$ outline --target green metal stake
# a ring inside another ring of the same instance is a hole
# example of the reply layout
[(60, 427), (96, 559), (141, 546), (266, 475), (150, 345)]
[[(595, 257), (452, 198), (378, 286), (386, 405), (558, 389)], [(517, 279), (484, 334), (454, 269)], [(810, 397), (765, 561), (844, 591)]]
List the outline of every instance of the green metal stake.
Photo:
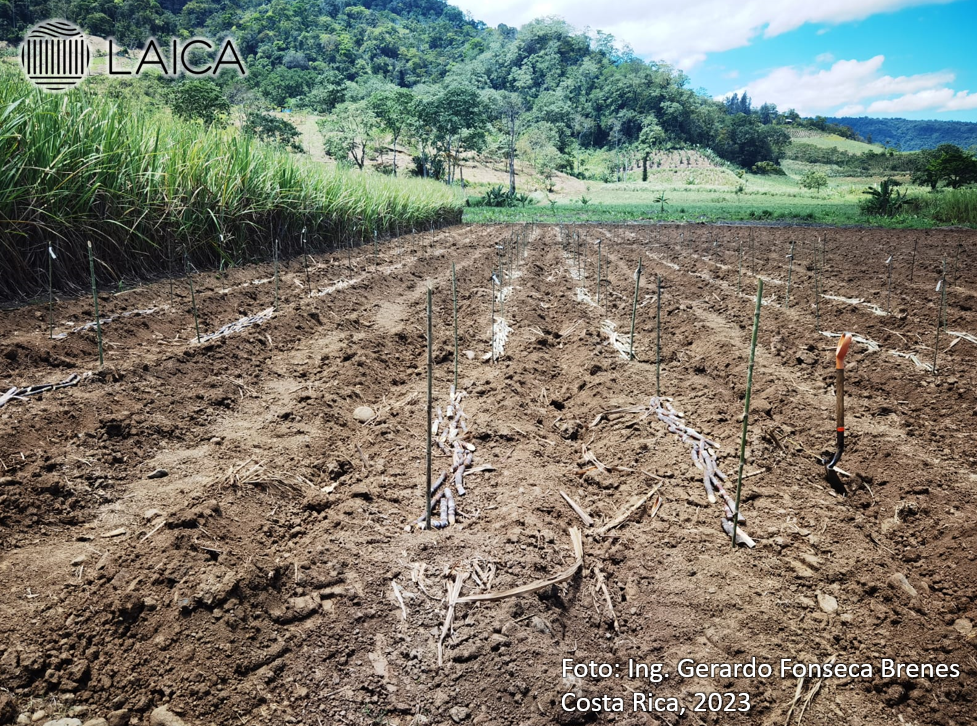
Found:
[(934, 353), (933, 374), (937, 375), (937, 362), (939, 347), (939, 339), (941, 324), (945, 326), (944, 315), (947, 291), (946, 288), (946, 259), (944, 256), (942, 275), (936, 289), (937, 292), (941, 293), (941, 297), (936, 330), (936, 338), (934, 346)]
[(886, 262), (887, 272), (887, 313), (891, 313), (891, 296), (892, 264), (893, 256), (891, 253)]
[(190, 289), (191, 294), (192, 308), (195, 326), (197, 341), (199, 345), (201, 342), (201, 337), (199, 325), (198, 314), (195, 298), (195, 292), (189, 268), (186, 269), (186, 274)]
[(458, 310), (455, 265), (454, 261), (452, 264), (452, 284), (453, 306), (454, 330), (454, 389), (457, 394), (458, 388)]
[(790, 253), (788, 257), (789, 261), (789, 267), (785, 301), (785, 309), (789, 309), (789, 301), (791, 285), (792, 269), (795, 253), (795, 249), (796, 241), (792, 241)]
[(656, 325), (656, 397), (660, 397), (660, 374), (661, 352), (661, 308), (662, 280), (661, 276), (657, 274), (657, 302)]
[(99, 366), (103, 368), (104, 362), (102, 338), (98, 305), (97, 289), (95, 275), (94, 260), (91, 240), (87, 242), (90, 265), (90, 273), (95, 315), (99, 360)]
[(602, 240), (598, 238), (598, 251), (597, 274), (597, 292), (596, 303), (598, 307), (600, 304), (600, 293), (602, 273), (601, 256), (602, 244)]
[(274, 300), (273, 309), (276, 313), (278, 310), (279, 284), (278, 240), (276, 237), (274, 245)]
[(56, 257), (52, 247), (50, 244), (48, 248), (49, 254), (48, 266), (49, 268), (49, 334), (51, 339), (53, 339), (54, 322), (53, 299), (53, 261)]
[(738, 272), (737, 295), (741, 294), (742, 276), (742, 259), (743, 255), (742, 246), (742, 241), (737, 238), (738, 246)]
[(640, 280), (642, 268), (642, 261), (639, 256), (639, 263), (636, 272), (636, 282), (632, 310), (632, 316), (630, 332), (629, 347), (629, 360), (634, 360), (633, 348), (635, 331), (636, 310), (639, 292)]
[(495, 361), (495, 351), (494, 347), (495, 337), (495, 305), (496, 295), (495, 291), (497, 282), (497, 278), (494, 270), (493, 269), (491, 278), (492, 284), (492, 300), (491, 304), (492, 308), (491, 317), (490, 338), (491, 342), (491, 359), (494, 364)]
[(313, 293), (310, 280), (309, 272), (308, 259), (306, 235), (306, 227), (303, 227), (302, 234), (302, 243), (304, 262), (306, 282), (309, 293), (309, 297), (312, 297)]
[(427, 353), (428, 365), (427, 388), (427, 439), (426, 462), (426, 529), (431, 530), (432, 498), (432, 432), (433, 418), (432, 414), (433, 400), (433, 346), (432, 323), (432, 289), (428, 286), (427, 295)]
[(759, 277), (750, 354), (741, 441), (735, 504), (735, 509), (733, 513), (732, 540), (732, 548), (735, 549), (738, 520), (740, 515), (740, 508), (743, 473), (745, 461), (745, 450), (747, 439), (753, 373), (762, 300), (763, 280)]

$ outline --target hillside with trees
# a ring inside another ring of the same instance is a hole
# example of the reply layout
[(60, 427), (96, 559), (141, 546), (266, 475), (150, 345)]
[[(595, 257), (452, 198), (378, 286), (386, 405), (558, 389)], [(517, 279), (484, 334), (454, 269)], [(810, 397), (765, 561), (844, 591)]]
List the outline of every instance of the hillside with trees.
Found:
[(790, 141), (788, 136), (748, 107), (723, 105), (691, 89), (686, 75), (665, 63), (644, 62), (605, 33), (583, 34), (557, 18), (536, 20), (518, 30), (502, 25), (492, 29), (440, 0), (327, 0), (323, 1), (197, 0), (73, 0), (66, 5), (0, 0), (0, 38), (16, 44), (33, 22), (60, 14), (92, 33), (138, 47), (150, 36), (235, 38), (249, 68), (245, 79), (224, 72), (216, 81), (231, 103), (249, 109), (294, 109), (328, 117), (320, 125), (327, 153), (342, 163), (362, 167), (365, 156), (409, 142), (417, 153), (381, 163), (390, 173), (407, 168), (418, 175), (452, 179), (461, 153), (486, 151), (500, 158), (529, 157), (541, 177), (557, 169), (605, 181), (619, 177), (622, 169), (645, 162), (652, 151), (693, 147), (712, 148), (723, 160), (749, 169), (760, 162), (778, 162)]
[(915, 151), (935, 148), (941, 144), (948, 143), (964, 148), (977, 147), (977, 123), (960, 121), (924, 120), (912, 120), (900, 118), (891, 118), (845, 117), (827, 119), (831, 123), (849, 127), (862, 138), (875, 143), (879, 143), (905, 151)]

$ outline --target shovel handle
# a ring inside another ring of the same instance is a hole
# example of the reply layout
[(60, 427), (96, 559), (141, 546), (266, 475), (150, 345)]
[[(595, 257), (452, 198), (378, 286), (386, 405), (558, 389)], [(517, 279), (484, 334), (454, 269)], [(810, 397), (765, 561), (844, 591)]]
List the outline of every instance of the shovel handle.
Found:
[(844, 386), (845, 376), (844, 369), (845, 359), (850, 349), (852, 341), (852, 334), (845, 333), (840, 338), (836, 352), (836, 427), (837, 447), (836, 452), (827, 465), (829, 469), (833, 468), (841, 458), (844, 451), (844, 436), (845, 432), (844, 411)]
[(839, 340), (836, 352), (836, 370), (843, 370), (845, 366), (845, 359), (848, 353), (852, 343), (852, 335), (849, 333), (843, 333)]

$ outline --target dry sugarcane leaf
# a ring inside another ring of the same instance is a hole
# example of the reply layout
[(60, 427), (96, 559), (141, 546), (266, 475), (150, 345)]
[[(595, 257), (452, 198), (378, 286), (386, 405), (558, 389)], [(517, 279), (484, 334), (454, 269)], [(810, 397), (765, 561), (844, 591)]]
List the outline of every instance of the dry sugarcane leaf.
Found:
[[(652, 496), (657, 493), (661, 486), (661, 485), (645, 494), (630, 505), (620, 514), (612, 520), (598, 529), (594, 534), (601, 535), (622, 524), (635, 512)], [(649, 519), (656, 515), (662, 504), (662, 498), (658, 497)]]
[(445, 638), (453, 623), (454, 611), (463, 582), (467, 577), (469, 573), (458, 573), (455, 580), (449, 592), (448, 601), (448, 609), (444, 625), (438, 643), (438, 668), (442, 667), (443, 663), (443, 643)]
[(580, 518), (587, 527), (591, 527), (595, 524), (593, 518), (571, 499), (566, 493), (561, 490), (559, 493), (571, 508)]
[(578, 528), (570, 527), (570, 534), (575, 556), (575, 562), (570, 568), (548, 579), (536, 581), (532, 583), (497, 593), (487, 593), (458, 598), (455, 604), (483, 601), (496, 601), (543, 590), (555, 585), (561, 584), (570, 580), (583, 565), (583, 550), (582, 535)]

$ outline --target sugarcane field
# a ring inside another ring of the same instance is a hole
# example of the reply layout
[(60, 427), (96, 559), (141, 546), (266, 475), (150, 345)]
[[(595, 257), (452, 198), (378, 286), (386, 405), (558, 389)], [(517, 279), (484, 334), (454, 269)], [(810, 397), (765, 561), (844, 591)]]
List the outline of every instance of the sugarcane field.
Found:
[[(167, 273), (125, 287), (95, 284), (110, 248), (98, 243), (32, 257), (39, 296), (0, 313), (0, 723), (87, 724), (630, 724), (974, 724), (977, 525), (974, 515), (977, 336), (975, 232), (967, 228), (907, 229), (749, 224), (524, 222), (469, 224), (451, 216), (336, 240), (295, 227), (267, 240), (267, 262), (228, 266), (176, 261)], [(73, 275), (73, 293), (50, 291), (48, 275)]]

